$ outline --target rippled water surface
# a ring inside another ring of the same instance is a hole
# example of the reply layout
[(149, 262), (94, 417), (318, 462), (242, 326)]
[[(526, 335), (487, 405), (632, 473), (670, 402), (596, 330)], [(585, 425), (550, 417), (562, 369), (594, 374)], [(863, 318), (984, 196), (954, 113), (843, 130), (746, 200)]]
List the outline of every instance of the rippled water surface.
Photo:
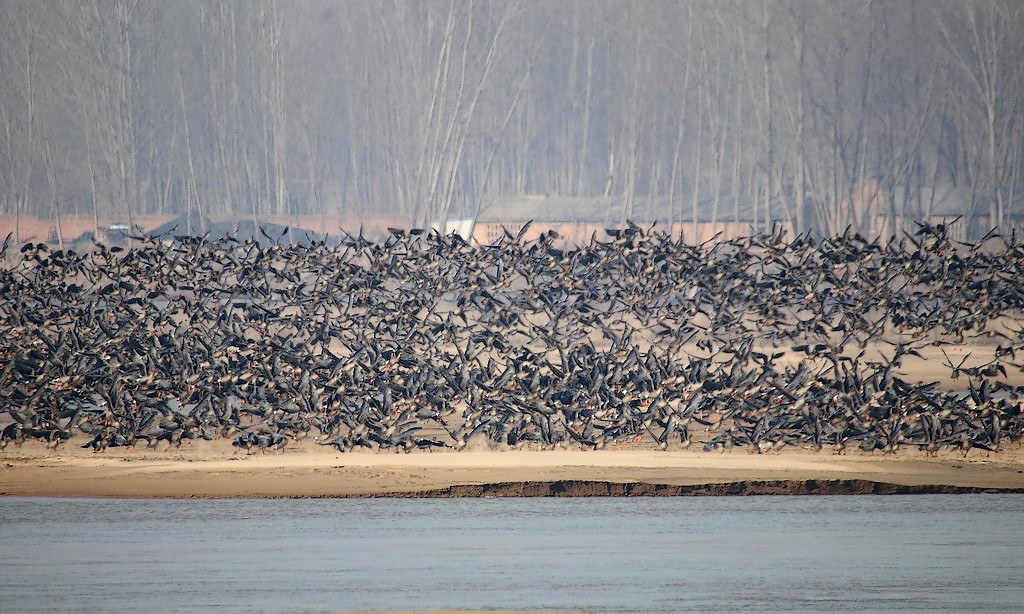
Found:
[(1024, 495), (920, 495), (916, 496), (680, 498), (664, 499), (242, 500), (185, 501), (0, 498), (0, 611), (166, 611), (283, 612), (442, 608), (623, 611), (820, 610), (895, 611), (1021, 611), (1024, 598)]

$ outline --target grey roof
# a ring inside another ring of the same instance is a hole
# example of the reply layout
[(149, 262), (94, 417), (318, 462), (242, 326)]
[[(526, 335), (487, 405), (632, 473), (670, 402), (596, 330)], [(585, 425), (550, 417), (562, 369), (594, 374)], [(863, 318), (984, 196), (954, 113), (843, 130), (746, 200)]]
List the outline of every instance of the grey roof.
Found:
[[(915, 192), (911, 192), (908, 198), (902, 191), (896, 191), (893, 196), (893, 201), (896, 211), (903, 211), (912, 218), (930, 211), (932, 216), (950, 217), (969, 214), (971, 210), (972, 198), (971, 190), (967, 187), (957, 186), (947, 182), (941, 182), (933, 186), (926, 186)], [(1005, 214), (1011, 217), (1020, 217), (1024, 208), (1024, 191), (1004, 196), (1009, 206)], [(987, 215), (991, 196), (978, 194), (973, 197), (975, 214)]]
[[(625, 219), (638, 223), (654, 223), (667, 224), (671, 221), (684, 223), (692, 221), (692, 201), (686, 197), (676, 199), (673, 207), (666, 198), (653, 198), (639, 197), (634, 199), (631, 210), (625, 215), (626, 200), (622, 197), (571, 197), (540, 194), (501, 197), (481, 209), (476, 219), (477, 223), (527, 222), (560, 223), (618, 224)], [(721, 197), (718, 204), (717, 221), (733, 221), (736, 216), (735, 202), (729, 197)], [(710, 222), (714, 212), (714, 198), (704, 198), (698, 202), (698, 221)], [(750, 202), (740, 202), (739, 221), (749, 221), (754, 219), (754, 208)], [(773, 203), (773, 219), (782, 219), (784, 209), (780, 203)]]
[[(317, 233), (297, 228), (292, 228), (291, 238), (285, 237), (287, 226), (261, 221), (255, 223), (251, 220), (230, 220), (215, 222), (193, 212), (191, 219), (191, 235), (196, 236), (206, 235), (211, 240), (229, 236), (241, 241), (252, 239), (262, 244), (268, 244), (275, 239), (290, 240), (307, 245), (314, 241), (324, 240), (323, 236)], [(187, 235), (189, 226), (189, 216), (182, 215), (146, 233), (151, 236), (158, 237), (168, 236), (172, 238)]]
[(920, 196), (921, 211), (931, 210), (933, 215), (957, 215), (967, 213), (971, 207), (971, 194), (967, 189), (946, 184), (940, 184), (933, 189), (928, 187), (922, 188)]
[(208, 217), (204, 216), (193, 210), (189, 213), (181, 215), (145, 233), (152, 236), (177, 235), (186, 235), (191, 227), (192, 235), (201, 235), (207, 229), (209, 229), (212, 224)]
[(896, 211), (903, 211), (912, 216), (930, 211), (933, 216), (953, 216), (969, 213), (971, 206), (971, 195), (969, 190), (947, 183), (940, 183), (935, 186), (926, 186), (915, 192), (911, 192), (908, 197), (904, 192), (898, 191), (892, 196)]

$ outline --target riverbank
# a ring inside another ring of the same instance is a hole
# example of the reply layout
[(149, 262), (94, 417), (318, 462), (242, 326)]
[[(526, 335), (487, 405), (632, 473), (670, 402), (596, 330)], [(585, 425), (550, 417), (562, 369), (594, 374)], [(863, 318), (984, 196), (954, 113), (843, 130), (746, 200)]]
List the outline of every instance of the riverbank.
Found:
[[(828, 493), (835, 489), (862, 492), (902, 492), (890, 487), (874, 488), (870, 483), (910, 487), (954, 487), (980, 489), (1024, 489), (1024, 449), (1017, 447), (995, 454), (973, 452), (966, 458), (954, 450), (933, 459), (911, 449), (892, 455), (851, 454), (840, 456), (796, 450), (774, 455), (653, 450), (456, 452), (397, 454), (358, 453), (340, 454), (311, 444), (282, 453), (245, 455), (225, 442), (205, 442), (162, 451), (110, 451), (100, 454), (69, 447), (54, 453), (35, 443), (0, 452), (0, 495), (113, 497), (234, 498), (421, 496), (472, 496), (697, 494)], [(673, 493), (664, 488), (733, 484)], [(934, 489), (920, 492), (946, 492)]]

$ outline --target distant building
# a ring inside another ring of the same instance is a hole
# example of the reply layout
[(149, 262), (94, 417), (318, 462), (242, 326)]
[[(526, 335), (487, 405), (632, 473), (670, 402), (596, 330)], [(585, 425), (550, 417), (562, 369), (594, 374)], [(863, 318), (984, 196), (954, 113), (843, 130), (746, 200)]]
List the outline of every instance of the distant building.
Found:
[(528, 222), (533, 222), (524, 236), (525, 241), (535, 239), (543, 232), (554, 231), (567, 243), (576, 244), (587, 243), (593, 235), (602, 240), (608, 238), (604, 230), (623, 228), (630, 222), (645, 228), (651, 227), (692, 244), (699, 243), (718, 235), (725, 239), (749, 235), (756, 230), (780, 226), (787, 234), (794, 231), (785, 206), (779, 202), (774, 203), (768, 214), (749, 203), (738, 203), (728, 198), (706, 199), (698, 201), (695, 224), (692, 202), (669, 203), (667, 198), (652, 199), (639, 198), (630, 203), (621, 197), (571, 197), (544, 195), (522, 195), (498, 198), (481, 210), (468, 229), (464, 220), (458, 222), (460, 233), (480, 244), (490, 244), (500, 239), (506, 230), (514, 235)]
[[(932, 225), (945, 224), (951, 240), (970, 241), (982, 236), (994, 227), (991, 209), (992, 202), (973, 198), (969, 189), (948, 183), (939, 183), (934, 186), (927, 186), (918, 190), (898, 189), (892, 195), (893, 209), (896, 213), (896, 226), (911, 234), (916, 230), (915, 221), (926, 221)], [(1004, 203), (1003, 223), (999, 229), (1000, 233), (1008, 233), (1015, 229), (1019, 233), (1024, 227), (1024, 194), (1017, 194)], [(883, 206), (878, 212), (879, 226), (885, 227), (889, 208)]]
[[(467, 241), (473, 238), (474, 220), (470, 219), (450, 219), (446, 221), (442, 234), (447, 235), (454, 233), (458, 234)], [(441, 232), (440, 223), (438, 222), (431, 225), (431, 229), (436, 231)]]

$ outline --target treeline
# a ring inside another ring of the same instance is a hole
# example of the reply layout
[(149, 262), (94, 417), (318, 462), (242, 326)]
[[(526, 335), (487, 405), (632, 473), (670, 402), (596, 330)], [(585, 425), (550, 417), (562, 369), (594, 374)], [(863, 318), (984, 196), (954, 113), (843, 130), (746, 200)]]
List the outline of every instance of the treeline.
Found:
[[(532, 193), (625, 198), (625, 215), (666, 199), (684, 220), (710, 199), (715, 217), (730, 220), (735, 202), (755, 203), (755, 217), (768, 227), (773, 219), (830, 232), (870, 226), (868, 200), (891, 220), (927, 217), (933, 204), (917, 196), (936, 186), (955, 186), (968, 195), (967, 212), (998, 226), (1021, 214), (1024, 98), (1024, 4), (1014, 0), (826, 1), (767, 0), (649, 1), (301, 1), (1, 0), (0, 5), (0, 214), (125, 216), (185, 213), (245, 217), (391, 212), (418, 226), (454, 217), (470, 217), (501, 195)], [(874, 200), (876, 186), (888, 197)]]

